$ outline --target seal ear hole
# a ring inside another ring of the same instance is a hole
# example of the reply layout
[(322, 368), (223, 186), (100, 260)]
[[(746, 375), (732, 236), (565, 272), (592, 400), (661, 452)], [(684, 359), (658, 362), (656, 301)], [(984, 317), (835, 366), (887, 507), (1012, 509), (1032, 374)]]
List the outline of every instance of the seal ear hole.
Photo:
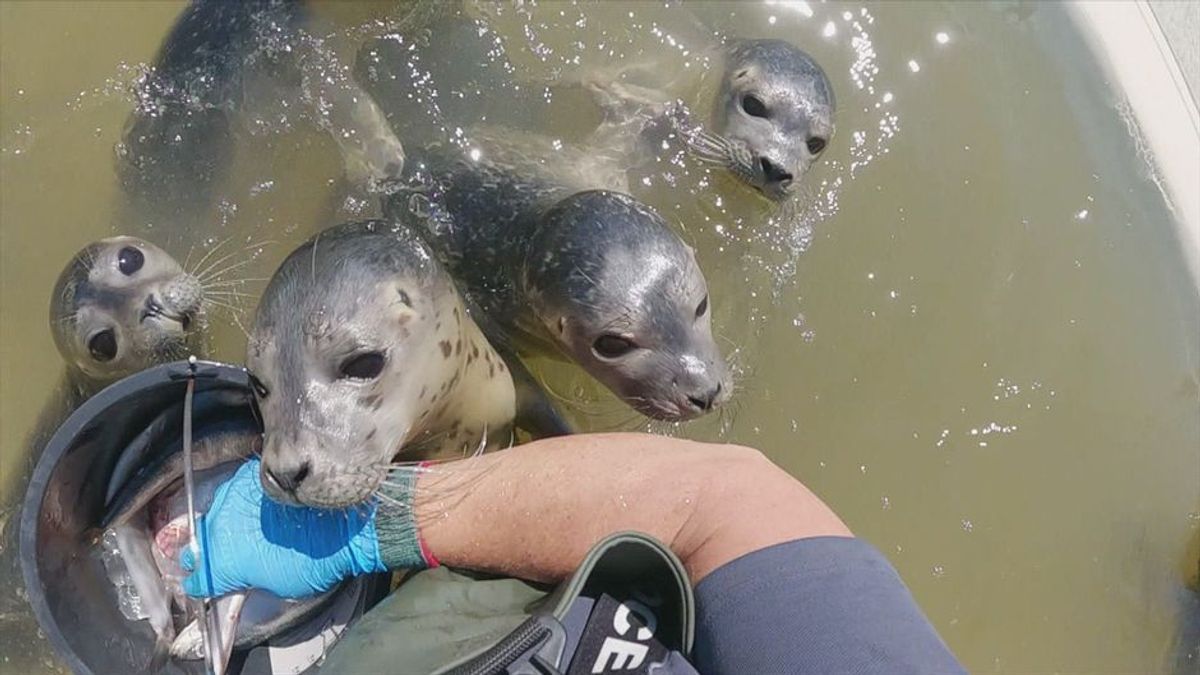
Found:
[(807, 148), (811, 154), (816, 155), (822, 152), (825, 149), (827, 141), (823, 138), (818, 136), (813, 136), (807, 140)]
[(414, 307), (413, 306), (411, 299), (408, 293), (403, 289), (398, 288), (397, 291), (401, 302), (410, 308)]
[(702, 317), (707, 312), (708, 308), (708, 302), (709, 298), (707, 293), (697, 306), (695, 313), (695, 316), (697, 319)]
[(623, 336), (612, 334), (604, 334), (597, 338), (593, 344), (593, 351), (598, 357), (608, 359), (613, 359), (621, 357), (636, 349), (636, 344), (631, 340)]
[(117, 258), (119, 271), (126, 276), (131, 276), (139, 271), (144, 266), (144, 254), (137, 247), (127, 246), (119, 250)]
[(102, 363), (110, 361), (115, 358), (118, 348), (115, 332), (111, 328), (99, 331), (91, 336), (88, 341), (88, 350), (93, 359)]
[(386, 357), (384, 353), (376, 351), (355, 354), (344, 360), (339, 368), (339, 379), (357, 379), (368, 380), (378, 377), (386, 364)]
[(747, 94), (741, 99), (742, 108), (745, 113), (753, 117), (764, 118), (768, 117), (768, 112), (765, 103), (760, 99), (752, 94)]

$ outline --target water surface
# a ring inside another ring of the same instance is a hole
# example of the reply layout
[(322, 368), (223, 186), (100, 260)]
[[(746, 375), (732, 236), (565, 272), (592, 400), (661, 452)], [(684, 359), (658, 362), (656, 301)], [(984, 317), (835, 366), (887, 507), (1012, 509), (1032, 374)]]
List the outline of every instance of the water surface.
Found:
[[(787, 219), (770, 219), (761, 201), (699, 166), (667, 164), (636, 192), (669, 216), (695, 245), (710, 282), (716, 328), (740, 370), (738, 403), (720, 416), (657, 431), (757, 446), (813, 489), (894, 562), (945, 639), (972, 672), (1195, 672), (1200, 603), (1186, 585), (1200, 557), (1200, 304), (1177, 249), (1171, 211), (1153, 182), (1116, 96), (1057, 6), (1031, 3), (851, 4), (784, 2), (690, 4), (691, 14), (645, 2), (577, 6), (552, 2), (485, 13), (531, 92), (546, 78), (580, 69), (651, 58), (683, 74), (697, 67), (712, 30), (728, 35), (789, 38), (826, 67), (838, 96), (837, 134), (807, 181), (807, 207)], [(65, 260), (91, 239), (126, 230), (144, 234), (186, 259), (182, 238), (162, 224), (115, 223), (113, 152), (132, 102), (127, 90), (138, 65), (150, 61), (180, 3), (0, 3), (0, 462), (6, 503), (20, 488), (9, 479), (23, 459), (25, 436), (60, 374), (45, 320), (50, 289)], [(247, 136), (199, 254), (222, 240), (257, 257), (245, 277), (266, 278), (292, 246), (351, 210), (337, 203), (338, 159), (333, 143), (300, 119)], [(639, 427), (617, 403), (565, 367), (539, 363), (539, 370), (587, 428)], [(581, 98), (561, 95), (544, 102), (545, 133), (570, 140), (584, 137), (598, 116)], [(330, 19), (369, 35), (385, 7), (345, 3), (321, 10)], [(218, 316), (214, 349), (221, 358), (241, 360), (245, 337), (234, 322)], [(453, 64), (423, 63), (433, 81)]]

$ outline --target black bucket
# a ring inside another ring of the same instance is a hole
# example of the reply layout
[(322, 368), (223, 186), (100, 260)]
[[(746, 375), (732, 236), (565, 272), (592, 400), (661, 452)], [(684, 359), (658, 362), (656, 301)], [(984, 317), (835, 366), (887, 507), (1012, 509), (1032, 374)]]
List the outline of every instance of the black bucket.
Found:
[[(99, 552), (96, 537), (105, 506), (107, 488), (122, 455), (141, 450), (148, 455), (168, 443), (179, 444), (182, 433), (183, 405), (188, 379), (195, 379), (193, 424), (199, 437), (210, 424), (243, 424), (262, 432), (254, 396), (254, 379), (246, 369), (208, 361), (183, 361), (154, 367), (114, 383), (88, 400), (62, 424), (42, 451), (22, 504), (19, 546), (24, 579), (35, 617), (59, 657), (76, 673), (145, 673), (152, 656), (155, 635), (147, 621), (126, 619)], [(388, 591), (386, 574), (349, 581), (309, 619), (263, 645), (234, 655), (229, 672), (233, 675), (264, 675), (308, 670), (349, 625)], [(169, 662), (166, 673), (203, 673), (203, 662)]]

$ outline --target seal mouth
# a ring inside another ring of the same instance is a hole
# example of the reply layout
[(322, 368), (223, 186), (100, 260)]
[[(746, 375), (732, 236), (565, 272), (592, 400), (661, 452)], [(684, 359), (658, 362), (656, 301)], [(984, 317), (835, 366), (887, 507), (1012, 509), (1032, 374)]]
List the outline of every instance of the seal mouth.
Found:
[(660, 421), (673, 422), (687, 421), (701, 416), (703, 412), (690, 409), (689, 407), (683, 406), (674, 401), (665, 399), (645, 399), (636, 401), (629, 401), (638, 412), (652, 419)]
[(776, 184), (766, 185), (757, 180), (749, 179), (739, 173), (739, 177), (753, 187), (762, 195), (771, 201), (780, 202), (790, 198), (795, 192), (791, 184), (785, 186)]
[(190, 327), (194, 317), (188, 312), (173, 313), (168, 311), (157, 299), (154, 295), (148, 295), (139, 319), (139, 323), (144, 323), (148, 318), (165, 319), (178, 323), (182, 331), (187, 331)]

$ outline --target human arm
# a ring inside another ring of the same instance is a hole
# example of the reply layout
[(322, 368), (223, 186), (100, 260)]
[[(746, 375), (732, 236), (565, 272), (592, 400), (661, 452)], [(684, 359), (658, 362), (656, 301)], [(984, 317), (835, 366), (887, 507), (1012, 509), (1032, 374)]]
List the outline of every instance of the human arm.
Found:
[[(404, 567), (422, 567), (435, 559), (452, 566), (547, 581), (565, 578), (595, 541), (617, 530), (640, 530), (666, 542), (684, 562), (694, 584), (717, 567), (745, 553), (792, 539), (825, 535), (851, 536), (837, 516), (808, 490), (753, 449), (638, 434), (599, 434), (551, 438), (486, 455), (393, 475), (394, 487), (372, 515), (360, 508), (345, 519), (325, 518), (313, 510), (275, 505), (263, 497), (254, 468), (244, 468), (221, 489), (200, 525), (205, 564), (184, 582), (189, 593), (212, 595), (252, 586), (292, 595), (321, 590), (354, 573)], [(185, 551), (183, 565), (190, 571), (196, 564)], [(293, 525), (263, 527), (279, 521)]]
[[(782, 542), (817, 536), (853, 536), (839, 518), (807, 488), (751, 448), (703, 443), (651, 435), (622, 433), (582, 435), (551, 438), (468, 460), (436, 466), (418, 479), (414, 504), (417, 528), (435, 557), (444, 564), (549, 582), (567, 577), (594, 543), (611, 532), (636, 529), (662, 540), (681, 558), (694, 584), (720, 566), (744, 554)], [(380, 530), (388, 529), (391, 519), (379, 523)]]

